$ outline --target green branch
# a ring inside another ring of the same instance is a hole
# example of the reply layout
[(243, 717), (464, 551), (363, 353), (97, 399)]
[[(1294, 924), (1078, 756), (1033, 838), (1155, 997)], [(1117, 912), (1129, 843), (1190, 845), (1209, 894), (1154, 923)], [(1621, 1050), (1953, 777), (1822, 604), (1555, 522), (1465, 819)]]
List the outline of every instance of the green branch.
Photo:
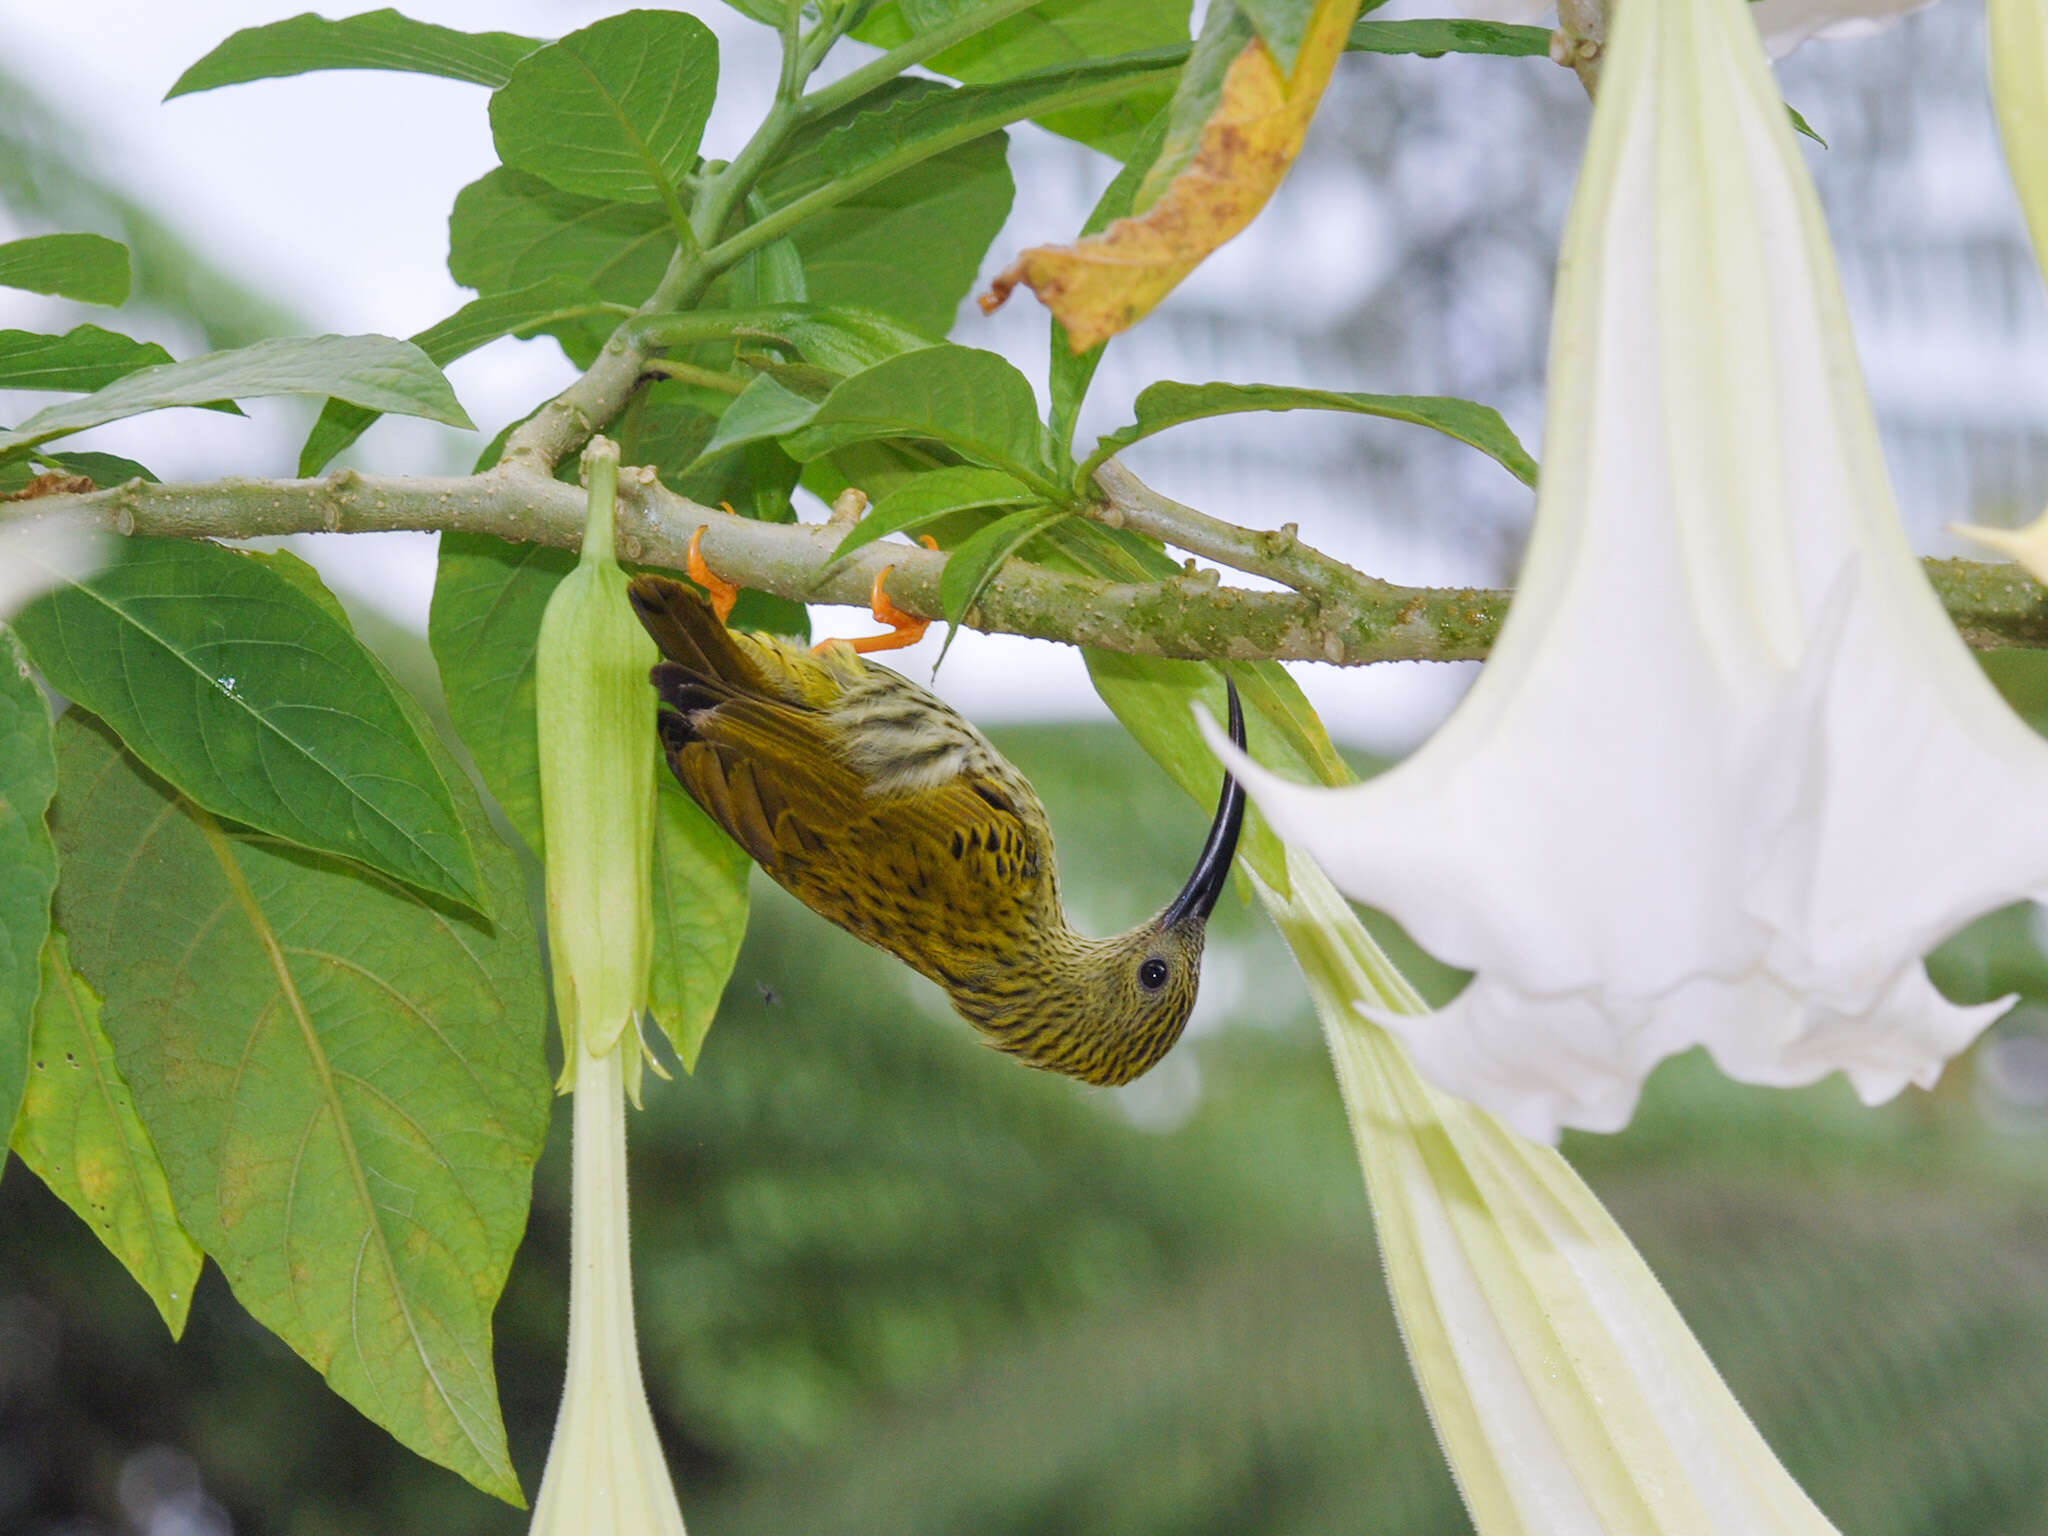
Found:
[[(1357, 596), (1339, 604), (1297, 591), (1254, 591), (1221, 585), (1214, 570), (1160, 582), (1116, 582), (1064, 575), (1013, 560), (993, 579), (967, 617), (970, 627), (1141, 655), (1188, 659), (1313, 660), (1348, 665), (1397, 660), (1465, 660), (1486, 656), (1512, 596), (1503, 590), (1407, 588), (1353, 573)], [(0, 527), (64, 512), (125, 534), (229, 538), (322, 531), (459, 530), (574, 549), (582, 537), (586, 499), (575, 486), (503, 467), (483, 475), (445, 478), (377, 477), (344, 470), (318, 479), (127, 485), (86, 494), (0, 504)], [(874, 578), (885, 565), (896, 567), (888, 586), (894, 601), (916, 616), (939, 620), (945, 555), (883, 541), (833, 561), (845, 524), (770, 524), (700, 506), (665, 489), (645, 467), (621, 472), (620, 557), (680, 570), (693, 532), (704, 527), (704, 552), (714, 568), (741, 584), (797, 600), (866, 607)], [(1931, 559), (1924, 567), (1962, 636), (1971, 646), (2048, 648), (2048, 593), (2014, 565)], [(1160, 497), (1149, 515), (1162, 536), (1182, 549), (1198, 547), (1220, 524), (1197, 513), (1201, 526), (1182, 525), (1172, 503)]]

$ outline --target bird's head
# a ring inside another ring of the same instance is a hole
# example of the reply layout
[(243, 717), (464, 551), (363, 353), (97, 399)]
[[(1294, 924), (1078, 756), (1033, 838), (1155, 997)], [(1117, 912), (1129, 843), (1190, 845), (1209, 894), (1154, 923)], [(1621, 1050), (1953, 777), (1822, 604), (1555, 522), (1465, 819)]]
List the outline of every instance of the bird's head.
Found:
[[(1099, 1084), (1116, 1085), (1130, 1081), (1154, 1065), (1179, 1039), (1197, 999), (1207, 921), (1228, 879), (1244, 815), (1244, 789), (1227, 773), (1215, 816), (1195, 868), (1174, 900), (1153, 919), (1112, 939), (1086, 941), (1068, 984), (1039, 999), (1038, 1008), (1063, 1017), (1039, 1017), (998, 1044), (1050, 1069)], [(1242, 748), (1246, 738), (1241, 704), (1233, 684), (1228, 690), (1230, 739)]]

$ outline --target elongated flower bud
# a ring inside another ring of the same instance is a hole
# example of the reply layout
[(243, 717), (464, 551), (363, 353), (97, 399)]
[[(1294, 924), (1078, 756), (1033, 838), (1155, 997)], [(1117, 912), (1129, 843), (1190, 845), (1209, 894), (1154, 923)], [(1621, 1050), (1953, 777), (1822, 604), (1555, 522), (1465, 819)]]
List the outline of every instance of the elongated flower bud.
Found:
[(1621, 1229), (1558, 1152), (1522, 1138), (1485, 1110), (1439, 1091), (1421, 1077), (1403, 1043), (1365, 1014), (1421, 1015), (1425, 1006), (1310, 857), (1288, 850), (1289, 896), (1254, 881), (1300, 963), (1325, 1030), (1374, 1211), (1380, 1249), (1411, 1365), (1479, 1536), (1637, 1533), (1641, 1536), (1835, 1536), (1835, 1529), (1779, 1464)]
[(651, 867), (655, 796), (654, 694), (647, 681), (655, 650), (628, 604), (625, 579), (612, 554), (619, 449), (600, 437), (584, 454), (590, 511), (580, 565), (556, 588), (541, 625), (536, 670), (547, 902), (557, 1002), (564, 1038), (563, 1088), (573, 1089), (571, 1271), (568, 1366), (562, 1403), (530, 1531), (532, 1536), (685, 1536), (680, 1509), (655, 1431), (640, 1370), (634, 1321), (627, 1193), (625, 1098), (636, 1093), (643, 1061), (637, 1022), (647, 1002), (652, 940)]
[[(657, 652), (628, 604), (626, 576), (613, 557), (618, 448), (600, 437), (585, 454), (590, 509), (581, 562), (557, 587), (542, 618), (536, 662), (540, 781), (546, 848), (546, 900), (557, 1007), (564, 1036), (563, 1088), (574, 1087), (579, 1050), (602, 1056), (638, 1018), (647, 1001), (652, 947), (651, 866), (655, 804), (654, 695), (647, 680)], [(626, 1071), (626, 1089), (637, 1100), (641, 1061), (636, 1049)]]

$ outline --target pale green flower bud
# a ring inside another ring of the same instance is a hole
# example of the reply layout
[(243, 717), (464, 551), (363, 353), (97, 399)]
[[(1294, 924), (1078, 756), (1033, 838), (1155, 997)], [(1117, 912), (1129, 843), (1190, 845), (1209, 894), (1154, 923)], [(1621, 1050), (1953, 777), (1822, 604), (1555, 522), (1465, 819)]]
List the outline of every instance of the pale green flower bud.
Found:
[(657, 653), (629, 605), (626, 577), (613, 556), (619, 449), (597, 437), (583, 456), (590, 505), (581, 562), (555, 591), (542, 621), (536, 662), (542, 807), (546, 842), (546, 893), (557, 1005), (564, 1037), (563, 1088), (573, 1089), (571, 1270), (568, 1365), (562, 1404), (530, 1531), (532, 1536), (685, 1536), (679, 1506), (649, 1410), (637, 1356), (628, 1222), (625, 1097), (637, 1093), (643, 1058), (637, 1027), (648, 998), (652, 941), (651, 868), (656, 789), (655, 696), (647, 678)]
[(1421, 1076), (1402, 1041), (1366, 1015), (1420, 1016), (1426, 1005), (1381, 951), (1314, 860), (1288, 849), (1289, 896), (1253, 880), (1301, 965), (1326, 1033), (1369, 1193), (1388, 1281), (1412, 1367), (1479, 1536), (1836, 1536), (1836, 1531), (1778, 1462), (1623, 1232), (1559, 1153), (1521, 1137), (1485, 1110), (1437, 1090)]
[[(541, 801), (545, 831), (547, 912), (557, 1006), (566, 1046), (562, 1087), (574, 1087), (579, 1051), (599, 1056), (616, 1046), (647, 1005), (652, 944), (651, 867), (656, 793), (655, 696), (647, 678), (658, 654), (627, 600), (628, 578), (613, 558), (618, 446), (598, 437), (584, 454), (590, 511), (580, 563), (553, 593), (540, 628), (536, 666)], [(636, 1101), (640, 1071), (637, 1036), (625, 1080)]]

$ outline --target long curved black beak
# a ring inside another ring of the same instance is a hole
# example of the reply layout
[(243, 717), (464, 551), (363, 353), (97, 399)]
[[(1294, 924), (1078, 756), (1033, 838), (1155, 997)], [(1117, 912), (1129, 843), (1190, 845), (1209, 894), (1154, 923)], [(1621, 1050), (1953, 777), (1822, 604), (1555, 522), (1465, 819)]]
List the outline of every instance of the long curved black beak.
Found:
[[(1212, 825), (1196, 866), (1182, 890), (1161, 916), (1164, 923), (1175, 924), (1191, 919), (1204, 922), (1211, 913), (1227, 881), (1242, 824), (1246, 799), (1242, 785), (1226, 771), (1220, 798)], [(1241, 751), (1247, 746), (1242, 706), (1234, 683), (1226, 678), (1229, 738)]]

